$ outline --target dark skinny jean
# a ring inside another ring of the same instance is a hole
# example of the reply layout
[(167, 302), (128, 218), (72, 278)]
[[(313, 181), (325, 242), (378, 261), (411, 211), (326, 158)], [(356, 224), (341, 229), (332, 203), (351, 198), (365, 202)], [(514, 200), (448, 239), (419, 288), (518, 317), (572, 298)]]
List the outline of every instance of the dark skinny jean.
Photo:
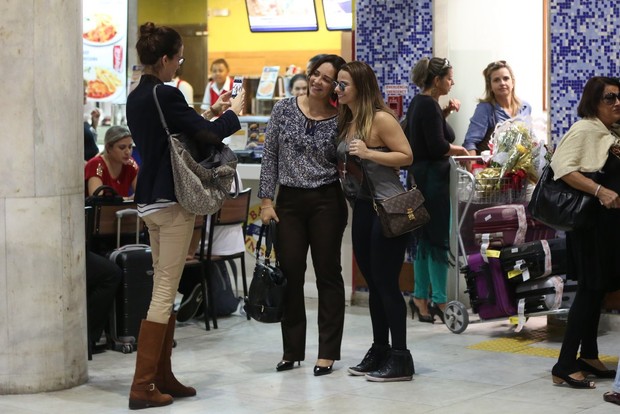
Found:
[(353, 211), (352, 228), (352, 239), (353, 249), (356, 261), (367, 283), (369, 290), (369, 304), (373, 335), (373, 342), (378, 345), (389, 344), (389, 337), (391, 333), (392, 348), (402, 350), (407, 349), (406, 334), (406, 305), (399, 284), (399, 277), (403, 262), (405, 250), (410, 236), (409, 233), (393, 238), (387, 238), (383, 236), (380, 223), (371, 201), (363, 200), (356, 200)]

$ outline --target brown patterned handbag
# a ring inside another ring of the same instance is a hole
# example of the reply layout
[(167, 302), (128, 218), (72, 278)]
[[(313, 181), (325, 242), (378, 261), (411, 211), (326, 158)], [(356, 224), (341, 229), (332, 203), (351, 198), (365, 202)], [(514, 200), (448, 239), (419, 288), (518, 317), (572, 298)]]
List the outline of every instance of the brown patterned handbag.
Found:
[[(183, 208), (191, 213), (199, 215), (211, 215), (218, 211), (226, 198), (234, 198), (238, 195), (239, 181), (236, 170), (237, 158), (233, 151), (225, 144), (213, 145), (208, 145), (208, 152), (202, 152), (183, 134), (171, 134), (167, 124), (157, 96), (157, 90), (158, 84), (153, 87), (153, 95), (162, 125), (169, 139), (170, 157), (174, 182), (175, 196), (178, 202)], [(236, 192), (231, 194), (230, 189), (234, 181)]]
[(424, 206), (424, 197), (414, 182), (412, 188), (406, 192), (393, 168), (385, 166), (366, 160), (362, 160), (362, 165), (364, 172), (364, 177), (367, 181), (373, 198), (373, 204), (381, 222), (383, 236), (390, 238), (396, 237), (420, 228), (430, 220), (430, 215)]

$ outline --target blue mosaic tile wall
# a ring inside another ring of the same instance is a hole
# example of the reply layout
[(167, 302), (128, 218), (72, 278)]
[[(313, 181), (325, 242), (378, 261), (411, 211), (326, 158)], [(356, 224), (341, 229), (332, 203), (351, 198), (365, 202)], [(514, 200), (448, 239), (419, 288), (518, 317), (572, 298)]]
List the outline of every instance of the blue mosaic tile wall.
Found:
[[(556, 144), (577, 119), (576, 109), (585, 83), (592, 75), (620, 76), (619, 52), (620, 48), (620, 0), (549, 0), (550, 65), (549, 106), (550, 130), (552, 142)], [(433, 27), (432, 0), (356, 0), (356, 59), (367, 62), (376, 72), (380, 87), (387, 84), (409, 84), (409, 73), (412, 66), (423, 56), (432, 56), (432, 33)], [(404, 104), (405, 111), (417, 91), (415, 86), (411, 85)]]
[(585, 83), (591, 76), (620, 76), (618, 54), (620, 50), (620, 2), (616, 0), (549, 0), (550, 10), (549, 14), (551, 39), (549, 44), (551, 57), (550, 68), (551, 79), (549, 95), (550, 99), (550, 107), (551, 137), (556, 145), (563, 135), (577, 119), (577, 106)]
[[(432, 0), (356, 0), (356, 23), (355, 40), (356, 44), (355, 59), (369, 63), (377, 75), (380, 88), (388, 84), (409, 84), (409, 74), (412, 67), (419, 59), (425, 56), (432, 57)], [(417, 92), (416, 87), (411, 84), (408, 96), (405, 97), (404, 112), (408, 106), (409, 102)]]

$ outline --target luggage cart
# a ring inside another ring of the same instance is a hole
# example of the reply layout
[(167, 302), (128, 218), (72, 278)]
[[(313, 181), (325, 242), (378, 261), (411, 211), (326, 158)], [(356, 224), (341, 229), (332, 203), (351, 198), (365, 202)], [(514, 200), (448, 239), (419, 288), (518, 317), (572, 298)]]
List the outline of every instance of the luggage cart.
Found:
[[(473, 229), (473, 214), (480, 209), (500, 205), (526, 202), (527, 190), (525, 185), (520, 188), (515, 188), (509, 178), (486, 178), (478, 179), (461, 164), (465, 162), (480, 161), (481, 157), (476, 156), (464, 157), (450, 157), (450, 190), (452, 211), (450, 248), (454, 259), (454, 264), (448, 272), (453, 281), (454, 295), (455, 299), (447, 303), (444, 313), (446, 325), (451, 332), (458, 334), (464, 332), (470, 323), (488, 321), (492, 319), (484, 319), (470, 320), (470, 314), (465, 304), (459, 300), (460, 287), (462, 270), (468, 265), (467, 260), (467, 255), (481, 251), (474, 240)], [(569, 313), (567, 308), (526, 314), (520, 313), (516, 331), (520, 330), (527, 319), (532, 316), (557, 315)]]

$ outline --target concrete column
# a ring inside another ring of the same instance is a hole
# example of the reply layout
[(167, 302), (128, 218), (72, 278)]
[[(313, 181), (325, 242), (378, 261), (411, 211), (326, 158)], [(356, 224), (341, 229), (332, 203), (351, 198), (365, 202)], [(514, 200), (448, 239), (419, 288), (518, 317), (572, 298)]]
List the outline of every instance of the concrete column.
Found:
[(81, 1), (48, 0), (38, 1), (7, 0), (0, 3), (0, 69), (3, 78), (2, 99), (0, 103), (0, 238), (0, 394), (30, 393), (63, 389), (84, 383), (87, 379), (87, 356), (84, 239), (83, 174), (82, 84)]

